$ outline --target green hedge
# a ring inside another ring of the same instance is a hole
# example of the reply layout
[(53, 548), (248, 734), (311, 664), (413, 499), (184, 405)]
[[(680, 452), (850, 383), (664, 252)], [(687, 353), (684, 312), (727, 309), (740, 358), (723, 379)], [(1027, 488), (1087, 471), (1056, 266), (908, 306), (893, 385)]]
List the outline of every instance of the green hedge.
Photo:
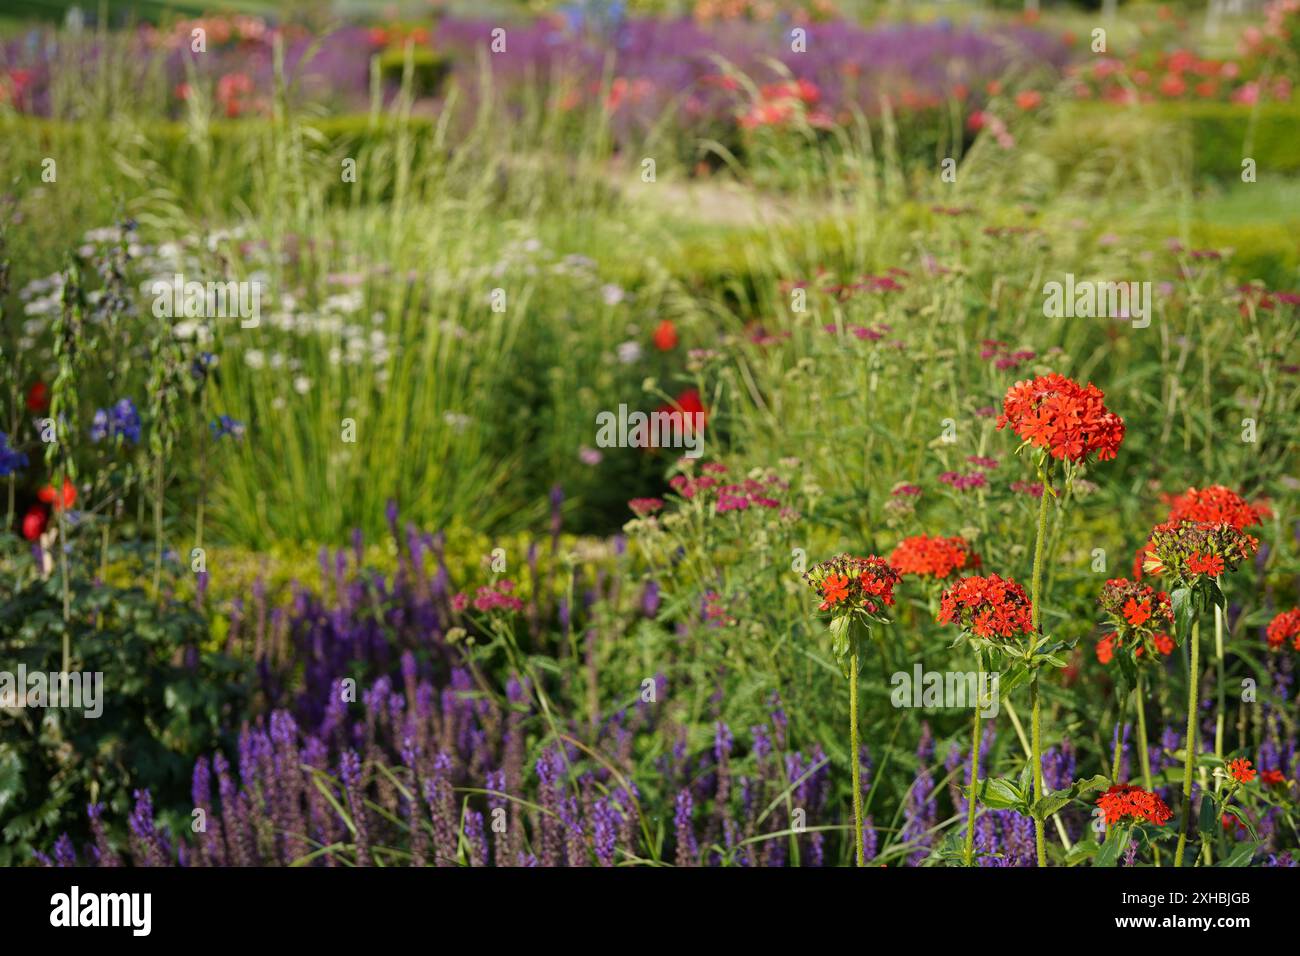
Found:
[[(1130, 116), (1133, 124), (1141, 128), (1149, 146), (1158, 149), (1171, 142), (1190, 145), (1195, 176), (1240, 179), (1243, 158), (1255, 159), (1258, 176), (1300, 173), (1300, 103), (1265, 103), (1254, 106), (1208, 102), (1170, 102), (1127, 107), (1098, 103), (1073, 104), (1061, 112), (1060, 124), (1072, 140), (1093, 150), (1116, 140), (1119, 119)], [(1124, 124), (1130, 134), (1134, 127)]]

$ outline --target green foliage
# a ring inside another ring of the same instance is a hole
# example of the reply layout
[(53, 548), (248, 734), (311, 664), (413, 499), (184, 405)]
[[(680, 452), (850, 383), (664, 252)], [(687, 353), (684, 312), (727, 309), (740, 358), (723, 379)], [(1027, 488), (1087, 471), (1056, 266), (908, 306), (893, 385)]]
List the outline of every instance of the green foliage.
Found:
[(234, 727), (246, 701), (246, 674), (242, 666), (218, 654), (198, 652), (207, 635), (207, 621), (187, 605), (160, 605), (140, 588), (97, 585), (83, 578), (73, 581), (72, 617), (64, 622), (59, 578), (17, 577), (9, 573), (18, 566), (6, 560), (0, 591), (0, 658), (15, 677), (21, 665), (28, 675), (60, 671), (62, 635), (70, 634), (73, 672), (102, 674), (101, 715), (89, 718), (84, 707), (9, 707), (0, 710), (0, 866), (28, 863), (34, 849), (46, 850), (61, 833), (68, 832), (78, 844), (87, 837), (85, 808), (89, 802), (104, 802), (118, 820), (130, 812), (133, 789), (149, 789), (169, 820), (188, 824), (188, 787), (194, 759), (220, 743), (225, 730)]
[(403, 47), (388, 48), (378, 56), (378, 67), (381, 77), (395, 87), (403, 84), (407, 69), (410, 63), (412, 93), (418, 96), (427, 97), (438, 95), (441, 91), (444, 82), (452, 67), (452, 60), (450, 56), (424, 46), (412, 46), (409, 51)]

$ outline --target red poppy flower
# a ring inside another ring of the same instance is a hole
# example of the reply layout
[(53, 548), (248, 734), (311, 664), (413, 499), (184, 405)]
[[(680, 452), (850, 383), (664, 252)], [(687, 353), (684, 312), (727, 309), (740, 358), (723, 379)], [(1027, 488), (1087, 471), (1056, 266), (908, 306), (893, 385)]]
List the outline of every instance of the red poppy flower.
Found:
[[(702, 435), (708, 415), (697, 390), (692, 388), (683, 391), (676, 396), (672, 404), (665, 404), (658, 407), (655, 411), (669, 416), (673, 434), (692, 435), (698, 430)], [(657, 447), (659, 429), (652, 429), (650, 436), (650, 447)]]
[(40, 489), (36, 494), (39, 500), (53, 507), (56, 511), (68, 508), (75, 504), (77, 497), (76, 487), (65, 477), (62, 489), (61, 502), (56, 500), (56, 492), (52, 485), (48, 485)]
[(652, 338), (654, 346), (662, 351), (668, 351), (674, 349), (678, 343), (678, 335), (674, 324), (671, 320), (665, 319), (659, 323), (654, 332)]
[(39, 414), (47, 410), (49, 406), (49, 390), (47, 385), (41, 382), (37, 382), (31, 386), (27, 393), (26, 400), (27, 409), (31, 412)]
[(48, 520), (47, 511), (39, 505), (32, 505), (23, 517), (21, 526), (23, 537), (30, 541), (37, 541), (45, 530)]

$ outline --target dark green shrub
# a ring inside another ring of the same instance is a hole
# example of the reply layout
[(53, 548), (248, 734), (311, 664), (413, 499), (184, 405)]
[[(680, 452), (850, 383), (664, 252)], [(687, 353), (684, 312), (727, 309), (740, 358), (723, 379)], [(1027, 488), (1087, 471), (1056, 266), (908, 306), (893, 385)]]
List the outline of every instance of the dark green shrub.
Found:
[[(452, 57), (425, 47), (412, 47), (409, 54), (412, 66), (412, 82), (414, 95), (421, 97), (437, 96), (452, 68)], [(380, 75), (386, 84), (398, 85), (402, 84), (409, 51), (400, 47), (386, 49), (378, 58)]]
[[(86, 805), (100, 802), (119, 814), (129, 812), (134, 789), (148, 788), (175, 827), (188, 826), (190, 776), (195, 757), (221, 742), (222, 729), (237, 726), (246, 684), (242, 666), (221, 654), (200, 653), (209, 630), (205, 618), (191, 606), (157, 602), (138, 587), (118, 587), (81, 578), (72, 581), (71, 619), (65, 625), (58, 572), (47, 579), (15, 573), (21, 558), (4, 557), (0, 580), (0, 659), (9, 682), (16, 681), (21, 666), (28, 675), (60, 671), (64, 630), (70, 634), (71, 672), (102, 674), (102, 690), (95, 709), (85, 697), (81, 707), (0, 707), (0, 867), (30, 862), (33, 849), (47, 847), (64, 831), (78, 844), (87, 838)], [(100, 708), (98, 717), (85, 716)]]

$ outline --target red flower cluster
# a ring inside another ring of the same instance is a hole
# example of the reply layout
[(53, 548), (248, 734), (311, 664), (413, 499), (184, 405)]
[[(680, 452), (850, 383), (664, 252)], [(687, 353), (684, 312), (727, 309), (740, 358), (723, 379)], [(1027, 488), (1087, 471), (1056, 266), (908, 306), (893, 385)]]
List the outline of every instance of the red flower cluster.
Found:
[(1094, 452), (1101, 461), (1115, 458), (1126, 431), (1123, 420), (1105, 407), (1103, 393), (1090, 383), (1085, 387), (1061, 375), (1053, 373), (1033, 380), (1018, 382), (1009, 389), (1004, 399), (1003, 410), (997, 421), (998, 430), (1009, 425), (1019, 437), (1035, 446), (1049, 450), (1053, 458), (1080, 463)]
[(1104, 665), (1113, 660), (1114, 652), (1122, 647), (1132, 647), (1134, 660), (1141, 658), (1149, 646), (1164, 657), (1171, 654), (1175, 645), (1170, 637), (1156, 628), (1162, 625), (1172, 625), (1173, 617), (1169, 595), (1147, 585), (1124, 578), (1107, 580), (1098, 598), (1098, 605), (1108, 617), (1114, 632), (1102, 638), (1096, 648), (1097, 659)]
[(1165, 497), (1170, 507), (1169, 521), (1189, 520), (1214, 524), (1228, 524), (1239, 531), (1257, 525), (1272, 514), (1265, 503), (1252, 505), (1235, 492), (1221, 485), (1214, 485), (1201, 489), (1192, 487), (1180, 495)]
[[(1101, 664), (1107, 665), (1113, 660), (1115, 651), (1119, 648), (1120, 642), (1119, 635), (1112, 633), (1100, 639), (1095, 649), (1096, 657)], [(1171, 655), (1176, 645), (1171, 637), (1161, 632), (1156, 632), (1151, 637), (1151, 642), (1159, 654), (1165, 657)], [(1146, 648), (1144, 644), (1139, 644), (1134, 651), (1134, 658), (1139, 659), (1143, 657)]]
[(664, 502), (662, 499), (650, 497), (652, 498), (637, 498), (631, 499), (628, 503), (630, 510), (639, 517), (643, 518), (654, 514), (661, 510), (664, 506)]
[(1114, 785), (1098, 798), (1098, 805), (1104, 812), (1106, 825), (1112, 825), (1127, 819), (1135, 821), (1145, 820), (1157, 825), (1164, 825), (1172, 816), (1172, 812), (1164, 802), (1155, 794), (1134, 786)]
[[(494, 586), (490, 585), (479, 586), (472, 602), (476, 610), (485, 613), (500, 610), (508, 612), (518, 612), (523, 610), (523, 602), (511, 593), (515, 586), (513, 581), (506, 579)], [(471, 601), (465, 593), (457, 593), (452, 600), (453, 610), (464, 611)]]
[(1274, 769), (1260, 772), (1261, 783), (1267, 786), (1275, 786), (1285, 784), (1285, 777), (1281, 770)]
[(1189, 584), (1202, 575), (1217, 577), (1227, 571), (1233, 571), (1258, 549), (1258, 540), (1226, 523), (1214, 524), (1189, 520), (1171, 520), (1155, 527), (1142, 556), (1143, 571), (1160, 575), (1168, 571)]
[(1266, 633), (1269, 647), (1275, 649), (1279, 648), (1288, 640), (1292, 640), (1294, 648), (1300, 652), (1300, 609), (1292, 609), (1276, 615), (1268, 626)]
[(803, 116), (810, 126), (817, 128), (829, 128), (834, 124), (831, 116), (816, 105), (821, 98), (820, 89), (809, 80), (801, 78), (794, 81), (768, 84), (761, 88), (758, 100), (739, 119), (739, 126), (748, 129), (765, 126), (784, 126)]
[(1117, 629), (1124, 629), (1125, 624), (1133, 628), (1139, 628), (1154, 617), (1157, 622), (1173, 623), (1169, 594), (1157, 591), (1148, 585), (1122, 578), (1109, 579), (1102, 589), (1098, 599), (1099, 606), (1115, 620)]
[(694, 475), (694, 465), (691, 459), (682, 459), (682, 474), (674, 475), (669, 481), (670, 487), (685, 499), (692, 499), (722, 485), (721, 476), (727, 474), (728, 470), (726, 466), (715, 462), (706, 463), (699, 468), (701, 475)]
[(873, 555), (864, 558), (847, 555), (839, 555), (815, 566), (803, 576), (822, 598), (818, 610), (844, 614), (860, 609), (869, 614), (879, 614), (885, 607), (894, 605), (893, 591), (900, 579), (898, 572), (884, 559)]
[(691, 458), (682, 460), (682, 471), (669, 480), (670, 487), (685, 499), (693, 499), (698, 496), (712, 501), (718, 512), (747, 510), (751, 507), (781, 509), (783, 517), (794, 513), (784, 507), (781, 498), (788, 490), (788, 483), (770, 471), (757, 477), (748, 477), (736, 482), (728, 482), (724, 477), (729, 470), (720, 463), (706, 463), (700, 469), (700, 474), (696, 476)]
[(1023, 588), (1013, 580), (993, 574), (987, 577), (969, 576), (960, 579), (942, 593), (938, 621), (943, 624), (956, 623), (962, 628), (980, 638), (1013, 638), (1019, 635), (1032, 633), (1032, 605)]
[(1243, 758), (1238, 758), (1229, 762), (1227, 769), (1230, 776), (1234, 779), (1241, 783), (1250, 783), (1256, 776), (1257, 772), (1252, 766), (1252, 762)]
[(918, 535), (901, 540), (889, 557), (890, 564), (901, 574), (947, 578), (955, 571), (969, 567), (976, 568), (980, 567), (980, 558), (972, 552), (967, 542), (959, 536), (945, 538), (937, 536)]

